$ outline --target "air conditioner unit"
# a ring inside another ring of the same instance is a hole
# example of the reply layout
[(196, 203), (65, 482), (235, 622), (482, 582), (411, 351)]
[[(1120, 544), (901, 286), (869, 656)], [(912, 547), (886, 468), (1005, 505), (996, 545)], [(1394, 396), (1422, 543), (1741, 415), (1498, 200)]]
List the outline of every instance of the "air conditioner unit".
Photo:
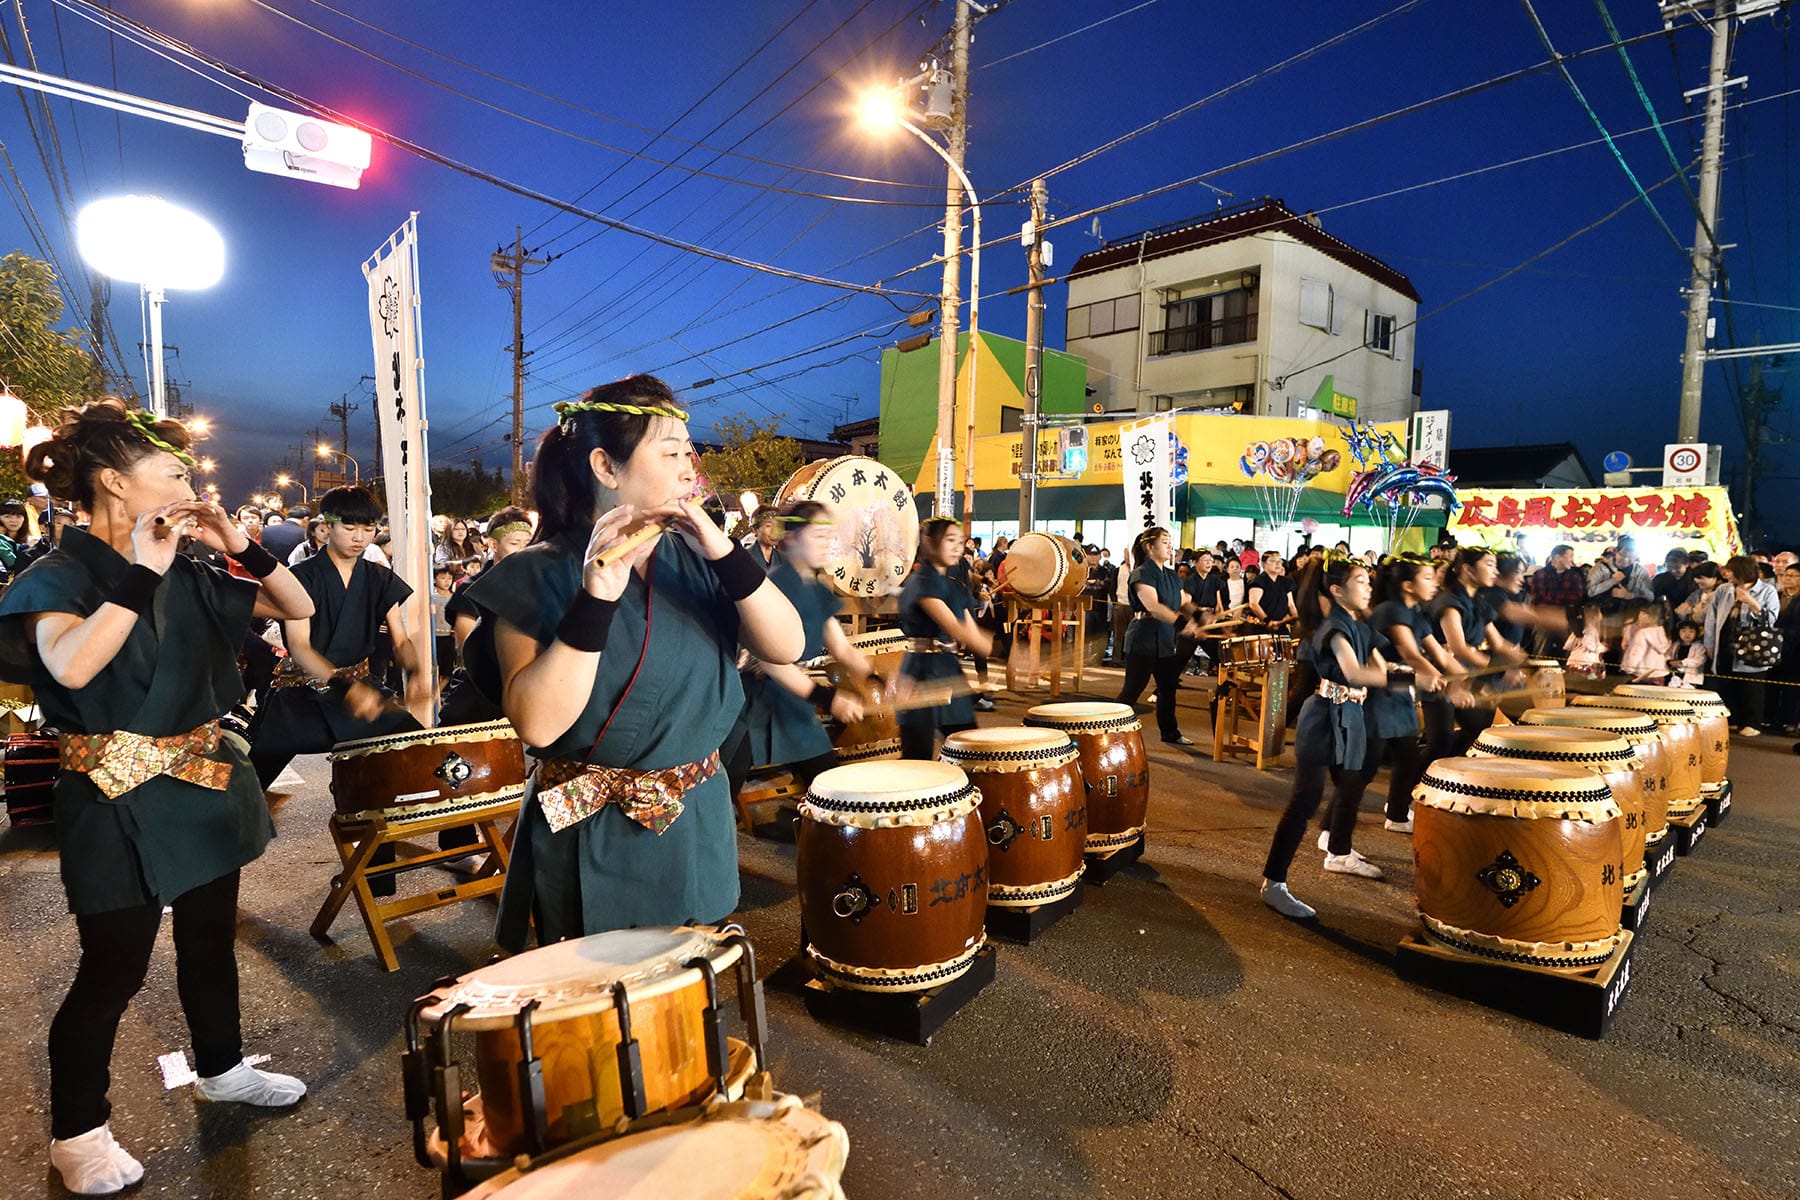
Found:
[(309, 115), (288, 112), (252, 102), (245, 123), (243, 154), (246, 168), (265, 173), (291, 176), (346, 189), (359, 188), (361, 175), (371, 162), (372, 138), (366, 132), (344, 125), (325, 122)]

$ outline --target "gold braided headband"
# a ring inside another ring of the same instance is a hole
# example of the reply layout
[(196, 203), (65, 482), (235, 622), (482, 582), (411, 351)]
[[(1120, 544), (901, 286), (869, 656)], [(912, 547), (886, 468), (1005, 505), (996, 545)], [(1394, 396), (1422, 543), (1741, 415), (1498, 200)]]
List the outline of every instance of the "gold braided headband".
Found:
[(814, 525), (830, 527), (835, 523), (827, 516), (819, 516), (810, 519), (792, 515), (785, 515), (778, 518), (788, 531)]
[(644, 416), (662, 416), (685, 422), (690, 418), (688, 412), (670, 405), (646, 406), (632, 404), (594, 401), (566, 401), (553, 404), (553, 410), (561, 420), (584, 412), (605, 413), (615, 413)]
[(195, 465), (195, 460), (188, 452), (179, 449), (159, 436), (154, 431), (154, 425), (157, 419), (151, 414), (142, 410), (130, 410), (126, 412), (126, 419), (137, 435), (155, 447), (171, 454), (185, 465), (191, 467)]
[(318, 514), (318, 519), (328, 524), (339, 524), (344, 522), (344, 518), (336, 514), (323, 511)]
[(532, 527), (528, 521), (514, 521), (489, 530), (486, 536), (490, 539), (497, 541), (515, 531), (520, 530), (531, 531)]

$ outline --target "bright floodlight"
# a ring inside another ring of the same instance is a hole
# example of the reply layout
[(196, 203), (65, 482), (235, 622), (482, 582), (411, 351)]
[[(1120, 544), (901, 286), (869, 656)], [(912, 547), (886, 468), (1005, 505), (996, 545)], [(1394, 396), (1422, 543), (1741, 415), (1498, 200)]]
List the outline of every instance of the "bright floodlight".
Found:
[(875, 132), (888, 132), (898, 127), (902, 119), (902, 111), (899, 99), (893, 91), (877, 89), (864, 93), (858, 102), (857, 111), (859, 121), (865, 128)]
[(84, 259), (99, 272), (115, 280), (158, 289), (202, 289), (216, 284), (223, 275), (225, 252), (223, 239), (216, 229), (200, 216), (156, 197), (126, 196), (94, 201), (78, 214), (77, 246)]

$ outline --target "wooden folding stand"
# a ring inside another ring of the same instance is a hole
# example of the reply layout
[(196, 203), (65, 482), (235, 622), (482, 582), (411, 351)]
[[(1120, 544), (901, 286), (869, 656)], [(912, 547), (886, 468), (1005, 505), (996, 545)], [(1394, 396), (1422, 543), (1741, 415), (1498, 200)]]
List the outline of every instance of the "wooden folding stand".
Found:
[(739, 830), (748, 833), (754, 833), (753, 805), (803, 798), (806, 790), (791, 772), (781, 767), (753, 768), (735, 798)]
[(1009, 691), (1020, 692), (1015, 672), (1022, 627), (1026, 632), (1031, 676), (1028, 686), (1035, 688), (1041, 669), (1041, 642), (1050, 639), (1053, 648), (1048, 666), (1051, 698), (1062, 695), (1062, 648), (1064, 631), (1073, 628), (1074, 691), (1082, 690), (1086, 651), (1086, 611), (1092, 598), (1082, 595), (1070, 599), (1053, 601), (1047, 608), (1038, 608), (1009, 595), (1007, 601), (1007, 623), (1012, 632), (1014, 653), (1008, 655), (1006, 685)]
[(1285, 747), (1286, 713), (1291, 665), (1282, 659), (1252, 664), (1220, 663), (1213, 747), (1214, 760), (1221, 763), (1229, 757), (1253, 757), (1258, 770), (1265, 769), (1281, 756)]
[[(511, 840), (516, 824), (502, 833), (499, 822), (517, 816), (520, 804), (516, 796), (494, 805), (432, 815), (417, 819), (393, 820), (384, 814), (332, 815), (328, 825), (344, 869), (332, 879), (329, 894), (310, 927), (311, 935), (324, 942), (339, 912), (353, 895), (371, 941), (385, 971), (398, 970), (398, 959), (386, 925), (421, 912), (495, 893), (501, 888), (510, 860)], [(370, 890), (369, 881), (468, 856), (483, 853), (487, 856), (471, 878), (447, 888), (391, 900), (378, 900)], [(370, 864), (379, 849), (446, 830), (474, 825), (481, 839), (478, 843), (415, 854), (378, 867)]]

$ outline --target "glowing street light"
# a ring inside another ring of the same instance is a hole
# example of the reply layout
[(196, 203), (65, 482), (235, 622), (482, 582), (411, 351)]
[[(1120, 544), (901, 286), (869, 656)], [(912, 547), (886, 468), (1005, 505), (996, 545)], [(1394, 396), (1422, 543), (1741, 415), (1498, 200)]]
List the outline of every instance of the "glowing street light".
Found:
[(318, 457), (322, 459), (331, 458), (342, 458), (349, 462), (353, 470), (353, 481), (355, 485), (360, 485), (360, 467), (356, 459), (346, 452), (333, 449), (328, 444), (320, 443), (317, 447)]
[(210, 433), (210, 420), (202, 416), (192, 416), (185, 419), (185, 424), (191, 433), (205, 436)]
[(200, 216), (153, 196), (123, 196), (94, 201), (81, 210), (77, 219), (77, 244), (82, 257), (97, 271), (115, 280), (139, 285), (149, 302), (149, 329), (148, 366), (151, 412), (159, 419), (167, 416), (163, 366), (162, 311), (165, 289), (196, 290), (211, 287), (223, 276), (225, 247), (219, 232)]
[(197, 465), (204, 474), (211, 475), (216, 471), (217, 467), (215, 460), (208, 457), (199, 460)]
[[(969, 320), (970, 386), (966, 411), (965, 482), (965, 521), (972, 517), (976, 379), (979, 356), (979, 315), (981, 244), (981, 207), (968, 175), (947, 149), (911, 119), (915, 115), (892, 90), (875, 90), (864, 94), (857, 103), (857, 118), (866, 130), (879, 135), (898, 129), (909, 131), (943, 160), (960, 183), (972, 214)], [(954, 459), (954, 431), (952, 426), (957, 374), (955, 337), (944, 337), (940, 349), (940, 405), (937, 431), (940, 457)], [(954, 257), (961, 249), (946, 243), (945, 257), (944, 316), (949, 316), (957, 300), (954, 287)], [(950, 478), (940, 469), (934, 505), (936, 515), (952, 515), (953, 470)]]
[(302, 492), (303, 503), (310, 503), (310, 494), (306, 486), (287, 474), (283, 473), (276, 476), (275, 481), (277, 488), (285, 488), (291, 486), (299, 486)]

